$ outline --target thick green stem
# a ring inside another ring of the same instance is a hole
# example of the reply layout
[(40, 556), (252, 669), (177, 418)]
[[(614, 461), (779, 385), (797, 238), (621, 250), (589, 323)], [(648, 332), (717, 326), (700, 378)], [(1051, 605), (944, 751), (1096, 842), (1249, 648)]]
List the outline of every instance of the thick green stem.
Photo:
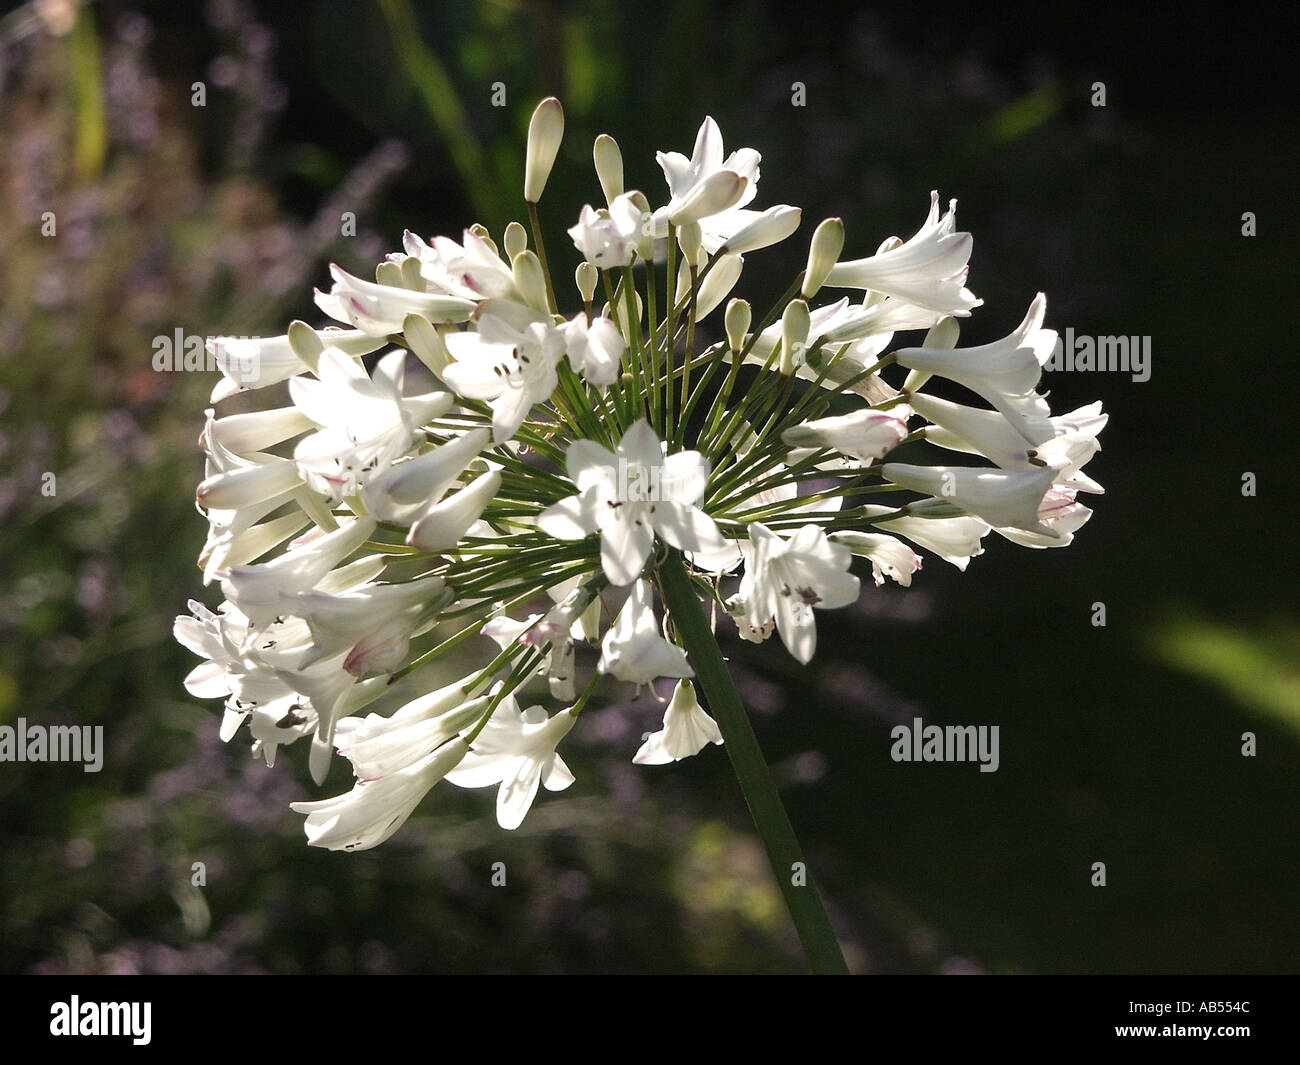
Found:
[(725, 747), (813, 972), (820, 974), (846, 974), (848, 970), (815, 884), (808, 874), (802, 852), (745, 710), (678, 551), (673, 551), (658, 568), (661, 595), (725, 741)]

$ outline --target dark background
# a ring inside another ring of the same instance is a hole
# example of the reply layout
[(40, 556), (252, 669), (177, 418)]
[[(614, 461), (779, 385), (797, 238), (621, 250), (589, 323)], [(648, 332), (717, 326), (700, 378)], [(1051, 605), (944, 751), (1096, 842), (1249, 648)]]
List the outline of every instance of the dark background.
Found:
[[(817, 219), (843, 215), (852, 257), (919, 226), (932, 188), (959, 200), (958, 225), (976, 235), (969, 287), (986, 302), (962, 328), (968, 345), (1004, 336), (1041, 289), (1053, 329), (1152, 337), (1152, 379), (1109, 373), (1048, 374), (1054, 413), (1101, 398), (1112, 418), (1089, 470), (1108, 490), (1068, 551), (1026, 551), (992, 535), (964, 575), (932, 557), (909, 589), (867, 587), (859, 606), (821, 618), (819, 656), (804, 670), (774, 645), (726, 647), (854, 970), (866, 972), (1278, 972), (1297, 968), (1300, 723), (1294, 491), (1295, 22), (1247, 8), (1150, 7), (1138, 12), (939, 4), (908, 11), (743, 4), (331, 3), (92, 3), (69, 33), (53, 34), (22, 7), (0, 24), (0, 523), (0, 720), (104, 724), (109, 756), (98, 776), (63, 765), (0, 765), (0, 968), (11, 971), (787, 971), (803, 963), (722, 751), (652, 770), (629, 764), (654, 707), (612, 701), (589, 712), (565, 749), (579, 782), (562, 796), (544, 796), (517, 834), (497, 829), (486, 793), (439, 789), (389, 844), (358, 856), (311, 851), (287, 802), (314, 794), (297, 748), (270, 770), (217, 739), (218, 712), (180, 687), (195, 660), (169, 637), (188, 597), (216, 604), (193, 565), (206, 528), (189, 503), (203, 464), (195, 443), (210, 377), (152, 372), (150, 338), (173, 332), (275, 335), (295, 316), (318, 319), (310, 298), (332, 258), (364, 275), (408, 227), (425, 235), (518, 218), (524, 132), (535, 101), (553, 92), (565, 101), (567, 137), (541, 210), (554, 249), (582, 203), (600, 196), (589, 159), (592, 136), (610, 131), (623, 146), (628, 184), (661, 193), (655, 149), (687, 151), (705, 113), (717, 118), (728, 145), (763, 152), (759, 204), (800, 204), (806, 223), (788, 245), (749, 257), (740, 291), (758, 307), (782, 290)], [(1001, 726), (1001, 767), (893, 764), (888, 729), (911, 720)], [(339, 211), (357, 212), (358, 237), (338, 239)], [(39, 237), (43, 210), (57, 211), (58, 242)], [(493, 861), (509, 868), (506, 888), (488, 886)], [(190, 84), (203, 80), (209, 106), (190, 107)], [(45, 470), (59, 472), (56, 497), (38, 491)], [(791, 107), (792, 83), (805, 83), (807, 106)], [(1257, 735), (1258, 755), (1242, 757), (1242, 733)], [(192, 862), (206, 863), (207, 885), (191, 885)], [(1242, 236), (1244, 211), (1257, 214), (1258, 235)], [(1090, 884), (1095, 861), (1106, 862), (1107, 886)], [(508, 106), (489, 106), (499, 80)]]

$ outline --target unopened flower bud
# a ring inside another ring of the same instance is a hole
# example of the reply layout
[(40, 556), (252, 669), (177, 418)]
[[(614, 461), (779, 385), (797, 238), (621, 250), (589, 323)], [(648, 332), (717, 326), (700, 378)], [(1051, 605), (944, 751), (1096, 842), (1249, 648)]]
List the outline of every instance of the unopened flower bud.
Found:
[(575, 272), (575, 281), (584, 303), (588, 305), (592, 302), (599, 278), (599, 273), (596, 267), (589, 262), (583, 261), (577, 268)]
[(702, 231), (698, 222), (693, 221), (683, 224), (677, 231), (677, 238), (684, 257), (688, 263), (695, 262), (702, 243)]
[(784, 376), (790, 376), (804, 362), (804, 350), (806, 346), (810, 328), (810, 315), (808, 305), (804, 300), (793, 300), (786, 307), (782, 316), (782, 348), (780, 358), (779, 372)]
[(526, 250), (519, 253), (512, 261), (512, 272), (515, 286), (524, 302), (529, 306), (544, 313), (550, 311), (547, 297), (545, 276), (537, 255), (531, 251)]
[(514, 258), (523, 251), (527, 249), (528, 239), (526, 231), (520, 223), (512, 221), (505, 229), (503, 244), (507, 259), (513, 262)]
[(637, 189), (626, 194), (629, 201), (637, 207), (641, 218), (641, 238), (637, 246), (637, 254), (642, 260), (649, 262), (653, 261), (655, 237), (652, 212), (647, 197)]
[(746, 300), (738, 298), (729, 301), (724, 318), (724, 323), (730, 349), (733, 353), (738, 353), (743, 347), (748, 330), (752, 320), (752, 311), (751, 306)]
[(824, 283), (831, 269), (836, 263), (843, 248), (845, 236), (843, 222), (838, 217), (825, 220), (818, 226), (811, 239), (809, 253), (801, 293), (805, 299), (810, 298), (816, 294)]
[(553, 97), (548, 97), (539, 103), (530, 121), (527, 145), (524, 196), (526, 202), (535, 204), (540, 200), (562, 141), (564, 126), (563, 110), (559, 100)]
[(488, 246), (493, 254), (500, 255), (499, 250), (496, 244), (492, 239), (486, 226), (479, 223), (474, 223), (467, 231), (485, 242)]
[(615, 199), (624, 192), (624, 172), (621, 152), (616, 141), (607, 134), (601, 134), (596, 139), (593, 146), (593, 155), (596, 172), (608, 204), (612, 204)]

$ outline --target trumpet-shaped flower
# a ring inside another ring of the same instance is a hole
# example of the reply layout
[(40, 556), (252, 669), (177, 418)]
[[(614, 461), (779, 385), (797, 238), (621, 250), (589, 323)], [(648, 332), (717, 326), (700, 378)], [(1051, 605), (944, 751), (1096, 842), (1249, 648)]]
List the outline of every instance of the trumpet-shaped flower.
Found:
[(598, 671), (632, 683), (639, 688), (661, 677), (683, 678), (695, 675), (683, 650), (665, 639), (657, 626), (652, 607), (650, 586), (643, 580), (637, 581), (614, 623), (607, 631), (602, 644), (602, 653), (597, 666)]
[(680, 680), (666, 709), (661, 730), (648, 736), (633, 758), (635, 764), (659, 765), (692, 756), (711, 743), (717, 745), (723, 744), (722, 735), (715, 721), (700, 706), (692, 683), (688, 680)]
[(759, 522), (749, 524), (749, 545), (744, 550), (746, 567), (739, 594), (744, 603), (751, 627), (759, 628), (772, 619), (787, 649), (802, 663), (810, 662), (816, 647), (816, 626), (812, 608), (831, 609), (854, 603), (859, 593), (859, 579), (848, 572), (851, 555), (847, 548), (829, 541), (825, 532), (816, 524), (803, 525), (788, 541)]
[(955, 230), (956, 199), (951, 201), (947, 212), (940, 218), (938, 191), (932, 191), (930, 208), (926, 221), (912, 238), (864, 259), (839, 262), (830, 270), (825, 282), (826, 286), (864, 289), (895, 297), (942, 315), (966, 316), (982, 302), (964, 287), (973, 241), (970, 233)]
[(518, 828), (532, 805), (540, 785), (551, 791), (566, 790), (575, 779), (555, 748), (573, 727), (575, 719), (570, 709), (550, 716), (539, 705), (520, 711), (514, 699), (509, 696), (501, 703), (472, 745), (471, 752), (446, 778), (458, 787), (475, 788), (499, 784), (496, 806), (498, 824), (509, 831)]

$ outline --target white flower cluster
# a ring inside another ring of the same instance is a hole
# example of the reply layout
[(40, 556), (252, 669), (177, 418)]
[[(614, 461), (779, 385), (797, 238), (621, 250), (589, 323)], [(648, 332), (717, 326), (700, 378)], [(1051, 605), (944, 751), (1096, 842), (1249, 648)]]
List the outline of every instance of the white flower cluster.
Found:
[[(909, 240), (890, 238), (868, 257), (843, 260), (844, 225), (836, 218), (819, 225), (792, 288), (757, 325), (745, 300), (731, 299), (708, 344), (706, 318), (731, 295), (748, 254), (791, 237), (801, 221), (797, 207), (754, 208), (761, 157), (751, 148), (725, 155), (717, 124), (705, 119), (690, 157), (661, 152), (667, 203), (624, 189), (622, 159), (612, 138), (598, 138), (593, 153), (606, 206), (584, 206), (568, 235), (583, 258), (575, 274), (582, 310), (560, 314), (535, 211), (557, 153), (564, 122), (558, 101), (543, 101), (531, 124), (524, 194), (534, 235), (512, 222), (497, 245), (483, 227), (427, 241), (409, 233), (368, 282), (332, 266), (333, 286), (315, 302), (337, 324), (317, 329), (299, 321), (274, 340), (216, 339), (211, 352), (228, 371), (211, 398), (215, 405), (257, 389), (286, 403), (208, 418), (201, 438), (208, 465), (196, 498), (211, 527), (199, 564), (226, 597), (216, 613), (196, 603), (175, 623), (176, 638), (204, 659), (185, 682), (195, 696), (225, 698), (224, 740), (246, 725), (269, 765), (281, 745), (310, 735), (312, 776), (323, 782), (335, 750), (351, 763), (357, 781), (345, 795), (299, 804), (310, 844), (337, 849), (372, 848), (392, 835), (439, 780), (468, 788), (496, 786), (498, 823), (517, 828), (541, 787), (565, 789), (575, 778), (556, 752), (603, 674), (639, 687), (678, 679), (661, 730), (647, 737), (633, 761), (654, 764), (680, 759), (724, 738), (695, 695), (693, 653), (656, 605), (659, 567), (680, 551), (700, 595), (721, 605), (746, 640), (764, 641), (774, 634), (804, 664), (816, 647), (816, 612), (855, 603), (860, 591), (851, 558), (866, 557), (875, 581), (909, 585), (922, 557), (904, 539), (963, 569), (991, 530), (1025, 547), (1065, 546), (1091, 513), (1075, 497), (1102, 489), (1082, 472), (1106, 420), (1098, 403), (1054, 418), (1036, 387), (1054, 342), (1041, 294), (1009, 337), (981, 347), (957, 348), (957, 322), (980, 303), (965, 286), (972, 241), (933, 193), (927, 220)], [(361, 713), (401, 679), (474, 639), (500, 650), (490, 663), (385, 714)], [(923, 457), (933, 447), (988, 460), (980, 466), (881, 460), (902, 445)], [(967, 406), (921, 391), (935, 377), (964, 388), (988, 406)], [(594, 674), (578, 697), (576, 646), (599, 646)], [(862, 294), (811, 307), (823, 286)], [(893, 347), (895, 332), (925, 330), (920, 346)], [(922, 497), (893, 506), (872, 502), (906, 490)], [(896, 387), (881, 376), (894, 364), (910, 372)]]

